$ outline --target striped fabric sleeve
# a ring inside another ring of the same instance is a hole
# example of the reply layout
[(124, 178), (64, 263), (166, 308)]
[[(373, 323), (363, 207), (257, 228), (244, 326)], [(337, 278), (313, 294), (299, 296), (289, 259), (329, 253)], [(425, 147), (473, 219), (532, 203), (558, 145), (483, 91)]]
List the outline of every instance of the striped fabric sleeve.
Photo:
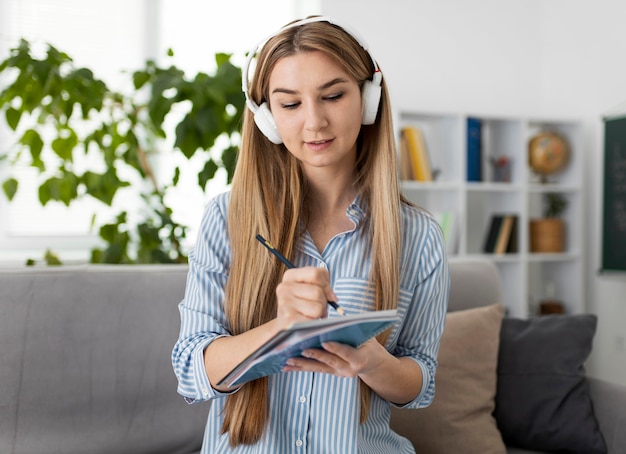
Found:
[(179, 305), (181, 324), (179, 338), (172, 351), (172, 364), (178, 380), (178, 393), (185, 397), (186, 401), (192, 403), (217, 398), (228, 394), (217, 391), (211, 386), (206, 371), (203, 352), (205, 348), (216, 338), (230, 335), (223, 308), (224, 292), (230, 260), (230, 253), (228, 245), (225, 212), (227, 197), (223, 194), (211, 201), (204, 213), (196, 245), (189, 255), (189, 268), (184, 296)]
[(418, 218), (417, 226), (405, 228), (405, 244), (413, 244), (415, 254), (408, 254), (414, 261), (405, 268), (402, 285), (406, 288), (413, 282), (413, 287), (402, 327), (394, 355), (411, 358), (421, 367), (423, 379), (421, 391), (415, 399), (402, 407), (407, 408), (422, 408), (431, 404), (435, 391), (435, 375), (437, 367), (437, 358), (440, 342), (444, 327), (450, 283), (448, 264), (441, 229), (431, 216), (423, 213)]

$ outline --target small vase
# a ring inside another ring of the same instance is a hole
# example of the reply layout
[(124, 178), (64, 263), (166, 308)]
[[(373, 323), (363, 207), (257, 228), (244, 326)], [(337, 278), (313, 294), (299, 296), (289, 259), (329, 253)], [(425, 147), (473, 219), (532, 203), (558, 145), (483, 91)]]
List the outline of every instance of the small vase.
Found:
[(564, 251), (564, 223), (562, 219), (552, 218), (530, 220), (530, 251), (534, 253), (559, 253)]

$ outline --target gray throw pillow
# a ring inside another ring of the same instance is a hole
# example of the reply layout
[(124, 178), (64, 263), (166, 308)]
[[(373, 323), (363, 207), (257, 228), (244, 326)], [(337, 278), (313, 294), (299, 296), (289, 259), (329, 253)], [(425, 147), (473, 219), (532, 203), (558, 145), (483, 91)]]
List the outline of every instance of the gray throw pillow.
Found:
[(571, 315), (548, 315), (527, 319), (503, 318), (500, 339), (495, 417), (505, 444), (531, 450), (592, 454), (602, 454), (608, 451), (596, 420), (585, 374), (584, 363), (590, 353), (597, 323), (597, 316), (589, 314)]

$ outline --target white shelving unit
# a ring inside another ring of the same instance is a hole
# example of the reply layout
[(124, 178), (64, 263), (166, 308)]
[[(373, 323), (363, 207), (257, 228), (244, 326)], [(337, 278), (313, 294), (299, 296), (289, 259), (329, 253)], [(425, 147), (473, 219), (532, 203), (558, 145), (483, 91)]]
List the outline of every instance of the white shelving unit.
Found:
[[(477, 115), (434, 113), (403, 111), (397, 116), (398, 136), (402, 127), (410, 125), (419, 127), (423, 133), (433, 169), (440, 170), (434, 182), (403, 181), (403, 191), (406, 197), (432, 212), (449, 211), (456, 215), (457, 248), (448, 252), (452, 256), (468, 257), (479, 256), (493, 260), (500, 271), (504, 288), (504, 302), (508, 314), (515, 317), (527, 317), (536, 314), (538, 302), (545, 297), (549, 282), (554, 284), (555, 298), (563, 303), (567, 313), (579, 313), (584, 311), (583, 222), (582, 171), (583, 159), (581, 124), (573, 120), (488, 117)], [(563, 218), (566, 225), (566, 244), (564, 253), (537, 254), (530, 252), (529, 220), (541, 217), (543, 195), (549, 192), (564, 194), (568, 202)], [(528, 141), (541, 131), (554, 131), (564, 136), (570, 147), (570, 161), (563, 170), (548, 177), (548, 183), (541, 183), (538, 176), (528, 167)], [(518, 215), (518, 252), (499, 255), (483, 253), (483, 246), (491, 218), (496, 213), (510, 213)], [(482, 182), (467, 182), (467, 121), (469, 117), (481, 119), (482, 129)], [(511, 182), (496, 182), (490, 159), (504, 156), (511, 158)]]

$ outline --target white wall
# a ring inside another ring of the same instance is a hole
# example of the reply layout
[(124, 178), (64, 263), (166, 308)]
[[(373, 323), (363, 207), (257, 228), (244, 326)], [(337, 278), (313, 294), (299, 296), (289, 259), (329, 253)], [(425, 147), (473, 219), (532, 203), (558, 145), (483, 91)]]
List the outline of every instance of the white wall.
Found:
[(592, 354), (587, 364), (588, 374), (618, 383), (626, 383), (626, 275), (599, 276), (601, 221), (603, 144), (602, 115), (619, 105), (626, 107), (626, 30), (622, 22), (626, 14), (626, 2), (620, 0), (419, 0), (322, 0), (321, 13), (352, 25), (368, 42), (390, 85), (394, 108), (479, 114), (577, 118), (583, 121), (586, 153), (585, 179), (586, 195), (586, 264), (587, 310), (598, 315), (599, 321)]

